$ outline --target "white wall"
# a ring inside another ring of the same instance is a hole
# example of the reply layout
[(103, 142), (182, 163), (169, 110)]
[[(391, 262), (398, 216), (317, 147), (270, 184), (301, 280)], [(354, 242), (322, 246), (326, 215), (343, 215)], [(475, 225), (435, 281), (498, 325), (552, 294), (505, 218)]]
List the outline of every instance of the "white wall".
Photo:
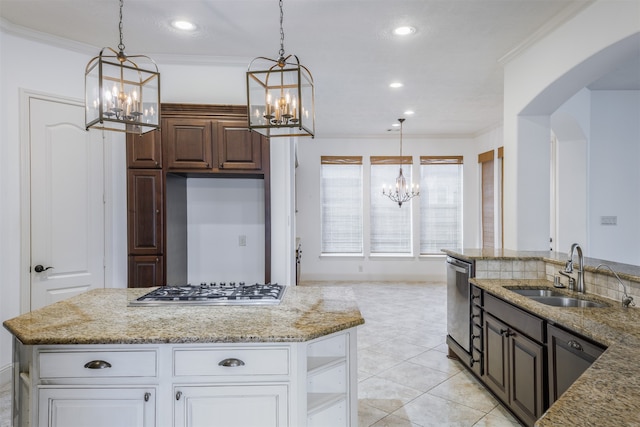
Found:
[[(217, 179), (201, 178), (188, 178), (187, 183), (187, 223), (188, 283), (195, 284), (206, 282), (229, 282), (264, 283), (264, 260), (265, 252), (264, 181), (255, 179), (221, 178)], [(244, 245), (240, 245), (240, 236), (244, 236)]]
[[(558, 139), (557, 173), (559, 178), (557, 215), (558, 221), (558, 250), (566, 252), (574, 242), (580, 243), (587, 256), (636, 265), (640, 265), (640, 189), (640, 170), (637, 166), (640, 160), (640, 90), (617, 91), (591, 90), (585, 88), (562, 105), (551, 117), (551, 126)], [(601, 216), (616, 216), (618, 221), (616, 226), (601, 224)]]
[[(640, 91), (598, 91), (591, 91), (591, 139), (589, 157), (589, 212), (590, 256), (598, 258), (636, 265), (640, 264)], [(601, 216), (617, 216), (617, 226), (601, 225)]]
[[(445, 274), (443, 256), (384, 257), (360, 256), (351, 257), (339, 256), (321, 256), (320, 246), (320, 157), (324, 155), (363, 155), (364, 170), (363, 185), (367, 194), (369, 186), (368, 167), (370, 156), (398, 155), (398, 136), (385, 138), (340, 139), (342, 138), (300, 140), (298, 144), (298, 157), (300, 165), (297, 171), (297, 231), (302, 245), (301, 276), (302, 281), (343, 280), (444, 280)], [(463, 243), (465, 247), (478, 247), (478, 168), (477, 157), (480, 145), (472, 138), (422, 138), (404, 136), (403, 141), (403, 155), (413, 155), (415, 165), (420, 155), (464, 155)], [(501, 131), (495, 130), (479, 138), (485, 151), (501, 145)], [(420, 231), (414, 227), (414, 247)], [(414, 167), (414, 178), (418, 177), (418, 168)], [(367, 214), (367, 197), (365, 196), (365, 217)], [(414, 214), (420, 213), (415, 205)], [(365, 236), (365, 254), (367, 240)]]
[(550, 125), (549, 116), (564, 102), (594, 80), (611, 71), (637, 53), (637, 47), (640, 40), (640, 1), (611, 1), (601, 0), (595, 2), (547, 36), (509, 58), (505, 64), (504, 109), (505, 175), (505, 247), (512, 249), (529, 250), (544, 250), (548, 248), (549, 222), (549, 145)]

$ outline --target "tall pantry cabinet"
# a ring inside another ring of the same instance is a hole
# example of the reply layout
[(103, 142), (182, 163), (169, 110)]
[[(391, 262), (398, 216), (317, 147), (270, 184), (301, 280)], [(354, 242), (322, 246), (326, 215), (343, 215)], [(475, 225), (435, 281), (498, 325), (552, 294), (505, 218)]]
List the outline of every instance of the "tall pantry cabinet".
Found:
[(141, 136), (131, 134), (127, 136), (128, 266), (128, 287), (148, 287), (182, 283), (187, 281), (186, 226), (186, 181), (189, 177), (208, 178), (243, 178), (264, 180), (265, 220), (265, 283), (270, 282), (271, 248), (270, 193), (270, 158), (268, 138), (247, 129), (246, 106), (183, 104), (162, 104), (161, 109), (162, 118), (161, 131), (151, 131)]

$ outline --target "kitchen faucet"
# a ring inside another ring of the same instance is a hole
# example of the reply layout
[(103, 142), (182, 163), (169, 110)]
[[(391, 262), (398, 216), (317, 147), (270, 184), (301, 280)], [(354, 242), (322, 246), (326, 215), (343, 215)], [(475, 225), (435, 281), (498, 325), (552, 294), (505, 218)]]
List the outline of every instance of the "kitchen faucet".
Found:
[(630, 306), (635, 306), (635, 302), (633, 302), (633, 297), (632, 297), (627, 294), (627, 291), (626, 287), (618, 275), (609, 265), (605, 264), (600, 264), (596, 267), (596, 271), (602, 267), (606, 268), (613, 273), (616, 278), (620, 284), (623, 288), (623, 292), (624, 294), (622, 300), (622, 307), (627, 308)]
[(584, 276), (584, 261), (582, 249), (578, 243), (574, 243), (571, 247), (569, 258), (565, 265), (565, 273), (573, 273), (573, 261), (574, 253), (577, 248), (578, 260), (579, 264), (577, 272), (578, 273), (577, 282), (577, 292), (581, 293), (585, 293), (583, 274)]

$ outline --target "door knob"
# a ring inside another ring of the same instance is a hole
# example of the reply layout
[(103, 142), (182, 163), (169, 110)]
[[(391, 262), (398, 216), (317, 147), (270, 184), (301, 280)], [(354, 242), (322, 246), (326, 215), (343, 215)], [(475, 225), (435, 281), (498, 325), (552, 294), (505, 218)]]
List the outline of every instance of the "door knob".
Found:
[(55, 268), (50, 266), (45, 268), (43, 265), (36, 265), (34, 268), (35, 272), (40, 273), (47, 270)]

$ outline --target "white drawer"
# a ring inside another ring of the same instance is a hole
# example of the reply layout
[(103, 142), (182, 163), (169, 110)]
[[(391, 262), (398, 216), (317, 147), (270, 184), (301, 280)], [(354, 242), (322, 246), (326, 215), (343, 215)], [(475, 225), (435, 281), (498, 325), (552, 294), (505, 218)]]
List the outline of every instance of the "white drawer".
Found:
[(289, 375), (289, 347), (260, 348), (234, 347), (230, 348), (176, 349), (174, 353), (174, 376), (230, 376), (249, 375), (253, 376), (260, 375)]
[(104, 377), (157, 377), (157, 355), (155, 350), (135, 351), (84, 351), (43, 351), (39, 353), (39, 363), (40, 377), (44, 379), (49, 378), (81, 378)]

